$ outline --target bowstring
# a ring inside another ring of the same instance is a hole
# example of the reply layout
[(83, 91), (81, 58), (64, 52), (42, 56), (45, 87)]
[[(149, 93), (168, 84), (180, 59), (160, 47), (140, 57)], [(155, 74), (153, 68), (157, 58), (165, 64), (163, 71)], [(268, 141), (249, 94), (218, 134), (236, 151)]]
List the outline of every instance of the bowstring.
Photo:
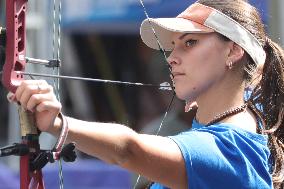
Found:
[[(169, 66), (167, 62), (167, 58), (165, 50), (162, 45), (157, 34), (151, 21), (145, 5), (144, 4), (143, 0), (139, 0), (140, 3), (143, 9), (143, 11), (150, 26), (157, 43), (160, 52), (163, 56), (167, 65), (168, 69), (169, 72), (172, 77), (173, 79), (174, 77), (172, 73), (171, 67)], [(175, 97), (176, 96), (173, 84), (171, 82), (170, 85), (173, 91), (173, 94), (171, 98), (170, 102), (167, 107), (165, 112), (158, 129), (157, 130), (155, 134), (157, 136), (158, 136), (163, 126), (164, 122), (165, 121), (169, 111), (170, 111), (171, 108)], [(137, 185), (138, 186), (141, 176), (140, 173), (137, 178), (136, 182), (133, 188), (136, 189)]]
[[(59, 1), (58, 10), (58, 21), (57, 38), (58, 36), (57, 43), (57, 57), (55, 57), (55, 51), (56, 31), (56, 22), (55, 24), (56, 18), (56, 0), (54, 0), (53, 3), (53, 54), (53, 59), (55, 59), (59, 60), (60, 56), (60, 51), (61, 41), (60, 36), (61, 38), (61, 13), (62, 5), (61, 0), (57, 0)], [(167, 58), (166, 53), (160, 42), (159, 38), (150, 20), (150, 18), (147, 12), (147, 10), (143, 2), (143, 0), (139, 0), (142, 7), (147, 20), (148, 20), (149, 24), (157, 42), (159, 49), (159, 50), (165, 59), (166, 64), (167, 62)], [(174, 90), (173, 90), (173, 94), (169, 104), (168, 105), (161, 122), (157, 131), (155, 135), (158, 136), (162, 128), (164, 123), (173, 103), (176, 94), (175, 94)], [(60, 171), (59, 169), (60, 185), (60, 189), (63, 189), (63, 180), (62, 167), (61, 158), (59, 161)], [(60, 87), (59, 83), (59, 79), (54, 79), (54, 84), (56, 87), (56, 94), (59, 100), (60, 97), (59, 92), (59, 87)], [(60, 75), (60, 71), (59, 68), (54, 68), (54, 75)], [(134, 186), (134, 189), (136, 188), (138, 184), (141, 177), (141, 175), (139, 175), (136, 182)], [(172, 73), (171, 72), (171, 67), (167, 64), (169, 71), (170, 75), (173, 77)], [(175, 89), (174, 88), (171, 82), (170, 84), (172, 89)]]
[[(52, 45), (53, 53), (53, 60), (58, 60), (56, 61), (60, 62), (60, 57), (61, 37), (61, 21), (62, 17), (61, 15), (62, 5), (62, 1), (60, 0), (58, 0), (58, 11), (57, 9), (56, 2), (57, 4), (56, 0), (53, 0), (53, 40)], [(64, 182), (62, 166), (62, 161), (61, 157), (58, 161), (59, 167), (59, 181), (60, 189), (63, 189), (64, 187)], [(57, 98), (60, 102), (60, 94), (59, 89), (60, 91), (60, 85), (59, 78), (54, 78), (53, 83), (55, 89), (55, 93), (57, 97)], [(59, 66), (57, 67), (53, 67), (53, 75), (61, 76), (60, 75), (60, 70)], [(56, 16), (58, 17), (57, 36), (57, 44), (56, 43), (55, 45), (56, 40)], [(55, 52), (56, 49), (56, 44), (57, 45), (57, 52)]]
[[(62, 18), (61, 14), (62, 4), (61, 0), (57, 0), (58, 2), (58, 10), (57, 12), (56, 0), (53, 0), (53, 42), (52, 46), (53, 52), (53, 60), (61, 61), (60, 60), (60, 56), (61, 38), (61, 22)], [(59, 79), (54, 78), (53, 82), (58, 100), (60, 100), (60, 94), (59, 89), (60, 91), (60, 86)], [(60, 71), (59, 66), (57, 67), (53, 67), (53, 75), (57, 75), (58, 76), (60, 75)], [(57, 32), (56, 30), (56, 17), (58, 17), (58, 21)], [(57, 44), (56, 44), (56, 40), (57, 42)], [(58, 46), (56, 48), (56, 45)], [(57, 40), (56, 39), (57, 36)], [(56, 51), (57, 48), (57, 52)]]

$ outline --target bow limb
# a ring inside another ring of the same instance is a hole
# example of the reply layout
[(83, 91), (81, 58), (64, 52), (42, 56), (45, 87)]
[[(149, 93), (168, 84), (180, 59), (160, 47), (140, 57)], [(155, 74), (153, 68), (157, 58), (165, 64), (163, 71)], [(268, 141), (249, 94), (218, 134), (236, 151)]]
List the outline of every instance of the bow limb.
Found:
[[(24, 78), (22, 74), (16, 73), (19, 71), (25, 71), (26, 61), (25, 57), (26, 53), (26, 16), (27, 6), (28, 0), (6, 0), (6, 58), (5, 63), (3, 68), (2, 79), (3, 84), (7, 90), (14, 93), (19, 85)], [(34, 117), (32, 113), (24, 110), (19, 106), (19, 112), (21, 132), (22, 144), (27, 145), (29, 149), (28, 154), (20, 156), (20, 189), (44, 189), (44, 184), (41, 169), (37, 170), (31, 171), (30, 166), (31, 161), (39, 154), (40, 150), (38, 138), (39, 134), (37, 129), (35, 125)]]
[(22, 80), (23, 80), (23, 75), (16, 73), (16, 71), (24, 71), (26, 63), (25, 58), (26, 48), (25, 50), (26, 44), (26, 32), (25, 28), (26, 12), (27, 0), (6, 0), (6, 58), (5, 63), (3, 69), (2, 82), (5, 87), (10, 91), (14, 93)]

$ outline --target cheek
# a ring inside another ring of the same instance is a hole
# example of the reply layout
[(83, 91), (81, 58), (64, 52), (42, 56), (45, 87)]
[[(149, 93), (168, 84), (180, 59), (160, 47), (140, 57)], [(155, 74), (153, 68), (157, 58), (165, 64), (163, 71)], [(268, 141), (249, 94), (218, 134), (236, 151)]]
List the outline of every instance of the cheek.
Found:
[(213, 72), (217, 72), (224, 68), (226, 60), (227, 59), (225, 55), (224, 49), (219, 48), (215, 46), (213, 46), (209, 49), (203, 51), (207, 53), (202, 54), (204, 55), (199, 55), (199, 62), (200, 70), (201, 68), (204, 72), (209, 74)]
[(183, 79), (177, 80), (176, 85), (176, 93), (179, 98), (183, 100), (196, 100), (196, 98), (206, 91), (222, 78), (225, 72), (224, 59), (222, 53), (218, 52), (219, 49), (207, 49), (202, 51), (208, 53), (201, 53), (197, 54), (192, 52), (191, 56), (186, 59), (190, 61), (185, 62), (185, 69), (187, 77)]
[(215, 80), (219, 80), (224, 74), (226, 70), (226, 60), (227, 58), (226, 53), (224, 47), (218, 44), (213, 44), (207, 46), (201, 50), (203, 52), (200, 54), (195, 56), (196, 58), (196, 63), (194, 66), (194, 75), (197, 80), (202, 83), (210, 82)]
[(175, 84), (175, 91), (178, 98), (182, 100), (194, 100), (198, 95), (198, 89), (199, 83), (196, 82), (192, 79), (188, 77), (184, 77), (186, 78), (180, 78), (176, 80), (174, 86)]

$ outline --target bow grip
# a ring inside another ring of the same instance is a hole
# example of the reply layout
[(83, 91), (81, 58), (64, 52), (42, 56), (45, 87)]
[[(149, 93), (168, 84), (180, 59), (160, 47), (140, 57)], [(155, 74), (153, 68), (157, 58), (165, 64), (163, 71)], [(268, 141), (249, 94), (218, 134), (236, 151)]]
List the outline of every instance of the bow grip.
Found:
[(23, 74), (17, 73), (18, 72), (22, 72), (25, 70), (26, 60), (25, 58), (26, 54), (26, 31), (25, 27), (26, 21), (26, 12), (27, 4), (28, 0), (7, 0), (6, 3), (6, 56), (5, 63), (3, 68), (2, 81), (3, 85), (11, 92), (15, 92), (17, 88), (21, 82), (24, 78)]

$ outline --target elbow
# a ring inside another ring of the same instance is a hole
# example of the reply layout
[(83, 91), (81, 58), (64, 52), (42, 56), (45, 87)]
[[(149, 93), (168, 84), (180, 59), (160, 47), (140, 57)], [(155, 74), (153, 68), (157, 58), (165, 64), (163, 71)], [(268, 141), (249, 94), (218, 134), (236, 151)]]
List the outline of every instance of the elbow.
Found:
[(121, 167), (126, 168), (130, 166), (128, 165), (132, 163), (130, 162), (134, 162), (136, 156), (137, 156), (138, 151), (137, 141), (139, 136), (140, 135), (135, 132), (134, 131), (130, 133), (129, 133), (122, 144), (123, 145), (120, 145), (116, 146), (115, 150), (115, 154), (117, 154), (111, 160), (110, 158), (108, 163), (120, 166)]

